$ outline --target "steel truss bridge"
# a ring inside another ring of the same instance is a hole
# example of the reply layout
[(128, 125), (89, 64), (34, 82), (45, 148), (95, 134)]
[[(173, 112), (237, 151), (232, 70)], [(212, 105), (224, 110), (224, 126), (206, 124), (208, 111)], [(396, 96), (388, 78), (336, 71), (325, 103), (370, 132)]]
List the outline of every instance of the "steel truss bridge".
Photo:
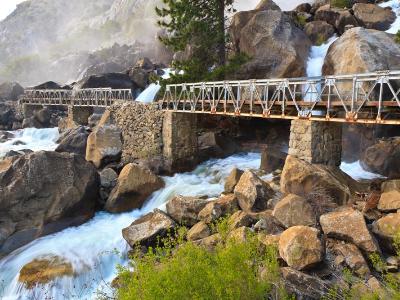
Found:
[[(175, 84), (166, 86), (163, 99), (158, 102), (161, 110), (189, 113), (223, 115), (279, 119), (304, 119), (320, 121), (346, 122), (380, 124), (400, 124), (400, 71), (382, 71), (372, 73), (349, 75), (301, 78), (210, 82)], [(20, 104), (52, 106), (107, 107), (118, 101), (133, 101), (131, 89), (107, 89), (57, 90), (27, 90), (20, 100)]]
[(112, 105), (117, 101), (133, 101), (132, 91), (128, 89), (94, 88), (95, 89), (67, 90), (26, 90), (24, 94), (20, 100), (20, 104), (51, 106), (67, 106), (90, 107), (107, 107)]
[(255, 117), (275, 119), (306, 119), (320, 121), (349, 122), (380, 124), (400, 124), (400, 71), (383, 71), (373, 73), (349, 75), (301, 78), (208, 82), (166, 85), (163, 100), (159, 102), (162, 109), (189, 113), (206, 113), (218, 115), (226, 115)]

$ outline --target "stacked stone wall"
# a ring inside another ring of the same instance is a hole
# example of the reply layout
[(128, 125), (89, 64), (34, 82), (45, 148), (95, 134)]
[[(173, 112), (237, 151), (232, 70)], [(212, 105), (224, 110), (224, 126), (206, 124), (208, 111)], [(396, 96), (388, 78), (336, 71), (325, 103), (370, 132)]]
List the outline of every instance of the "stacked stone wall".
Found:
[(158, 106), (155, 104), (148, 105), (136, 102), (123, 103), (118, 103), (109, 108), (114, 123), (121, 129), (123, 142), (122, 159), (123, 163), (129, 163), (137, 160), (156, 159), (162, 157), (163, 151), (162, 128), (163, 126), (164, 112), (158, 110)]
[(341, 164), (342, 143), (342, 125), (334, 123), (300, 120), (292, 120), (289, 145), (289, 154), (311, 163), (338, 166)]

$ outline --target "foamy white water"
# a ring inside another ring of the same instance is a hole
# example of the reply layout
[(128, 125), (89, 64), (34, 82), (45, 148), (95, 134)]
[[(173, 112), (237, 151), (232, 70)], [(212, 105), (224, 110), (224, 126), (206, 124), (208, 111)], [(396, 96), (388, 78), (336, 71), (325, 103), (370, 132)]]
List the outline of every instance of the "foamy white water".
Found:
[(15, 137), (3, 143), (0, 143), (0, 158), (5, 156), (4, 155), (8, 152), (12, 150), (17, 151), (27, 149), (34, 151), (38, 151), (42, 150), (51, 151), (55, 150), (57, 146), (56, 142), (59, 137), (59, 133), (58, 128), (50, 128), (42, 129), (29, 128), (11, 132)]
[(396, 34), (400, 29), (400, 1), (398, 0), (392, 0), (378, 4), (382, 7), (391, 7), (394, 12), (395, 12), (397, 17), (395, 21), (391, 26), (386, 32), (393, 34)]
[[(161, 88), (161, 86), (158, 81), (157, 83), (151, 83), (136, 99), (136, 101), (144, 103), (150, 103), (154, 102), (155, 98), (156, 98), (157, 94)], [(170, 78), (170, 74), (174, 72), (171, 69), (167, 68), (168, 69), (163, 69), (164, 73), (161, 77), (164, 79), (168, 79)]]
[[(193, 172), (178, 174), (172, 177), (164, 177), (167, 187), (153, 194), (142, 209), (122, 214), (114, 215), (103, 212), (99, 213), (89, 222), (78, 227), (70, 228), (58, 233), (36, 240), (22, 248), (17, 250), (0, 261), (0, 283), (3, 282), (4, 289), (0, 288), (0, 298), (10, 300), (31, 298), (40, 299), (50, 298), (55, 299), (92, 299), (96, 297), (96, 290), (103, 287), (115, 277), (117, 264), (126, 264), (126, 255), (128, 248), (121, 234), (121, 230), (136, 219), (156, 208), (164, 209), (166, 202), (174, 196), (179, 194), (193, 196), (206, 195), (210, 197), (218, 196), (223, 190), (224, 180), (234, 166), (243, 169), (258, 169), (260, 164), (260, 154), (248, 154), (234, 155), (225, 159), (211, 160), (197, 167)], [(23, 266), (36, 258), (44, 257), (54, 255), (64, 258), (70, 262), (78, 276), (59, 278), (49, 285), (38, 287), (32, 290), (26, 290), (18, 281), (19, 271)]]
[(352, 163), (347, 163), (343, 162), (340, 167), (343, 172), (344, 172), (356, 180), (370, 180), (380, 178), (385, 178), (381, 176), (381, 175), (369, 172), (363, 169), (359, 161)]

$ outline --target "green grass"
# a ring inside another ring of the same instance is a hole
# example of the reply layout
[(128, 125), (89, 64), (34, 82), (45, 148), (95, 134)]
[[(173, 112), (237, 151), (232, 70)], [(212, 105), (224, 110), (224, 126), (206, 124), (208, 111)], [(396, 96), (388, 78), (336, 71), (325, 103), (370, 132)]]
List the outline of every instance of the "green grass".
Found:
[[(265, 299), (272, 291), (280, 293), (279, 299), (285, 299), (286, 295), (280, 285), (279, 267), (277, 259), (277, 249), (262, 247), (255, 235), (250, 234), (245, 242), (228, 239), (226, 233), (226, 221), (215, 227), (223, 237), (221, 242), (212, 252), (193, 243), (184, 241), (184, 234), (180, 233), (177, 239), (170, 237), (161, 241), (164, 246), (151, 249), (144, 255), (138, 251), (133, 255), (130, 268), (119, 267), (118, 291), (116, 289), (116, 299), (124, 300), (139, 299), (239, 299)], [(263, 267), (267, 270), (261, 280), (260, 271)]]

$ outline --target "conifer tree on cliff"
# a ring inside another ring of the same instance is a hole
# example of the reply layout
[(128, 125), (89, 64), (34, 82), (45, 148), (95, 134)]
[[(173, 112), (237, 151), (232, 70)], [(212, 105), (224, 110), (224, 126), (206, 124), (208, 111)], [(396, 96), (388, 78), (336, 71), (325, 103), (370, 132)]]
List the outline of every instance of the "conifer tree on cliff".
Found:
[(177, 81), (196, 81), (206, 79), (211, 69), (218, 67), (223, 67), (226, 63), (226, 45), (227, 41), (226, 32), (226, 12), (232, 10), (232, 5), (234, 0), (163, 0), (164, 6), (155, 10), (160, 18), (158, 23), (160, 27), (165, 29), (167, 34), (160, 38), (163, 43), (175, 52), (182, 52), (186, 54), (175, 63), (174, 67), (185, 72)]

